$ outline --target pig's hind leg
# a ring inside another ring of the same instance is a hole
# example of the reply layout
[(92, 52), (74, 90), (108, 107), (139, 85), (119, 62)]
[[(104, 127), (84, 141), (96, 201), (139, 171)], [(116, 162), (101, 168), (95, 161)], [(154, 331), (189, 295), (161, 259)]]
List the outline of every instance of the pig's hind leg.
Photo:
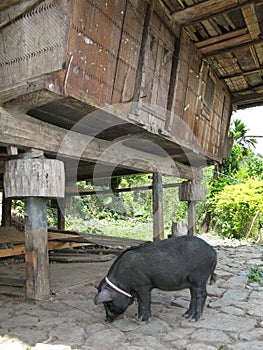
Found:
[(191, 299), (189, 308), (184, 315), (186, 318), (193, 319), (196, 321), (199, 319), (202, 314), (204, 305), (207, 297), (206, 285), (201, 285), (203, 286), (194, 286), (190, 287)]
[(196, 307), (196, 298), (192, 288), (190, 288), (190, 292), (191, 296), (190, 303), (188, 310), (185, 312), (183, 316), (186, 318), (187, 318), (191, 319), (195, 311)]

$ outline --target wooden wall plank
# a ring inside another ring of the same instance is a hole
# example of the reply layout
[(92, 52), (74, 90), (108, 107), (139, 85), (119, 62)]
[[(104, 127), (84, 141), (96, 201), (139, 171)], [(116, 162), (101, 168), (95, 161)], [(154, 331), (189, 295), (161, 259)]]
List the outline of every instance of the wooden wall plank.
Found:
[(146, 14), (147, 2), (134, 2), (126, 1), (126, 6), (120, 42), (117, 65), (114, 82), (112, 101), (113, 104), (123, 102), (130, 101), (138, 98), (138, 91), (136, 91), (135, 85), (138, 72), (141, 68), (139, 64), (141, 45), (142, 41), (143, 27)]
[(69, 62), (65, 87), (66, 91), (73, 97), (98, 106), (104, 106), (106, 102), (110, 105), (112, 97), (121, 37), (121, 33), (124, 20), (126, 1), (117, 0), (113, 2), (97, 1), (81, 1), (73, 0), (69, 39)]
[[(67, 24), (65, 8), (64, 9), (65, 1), (61, 6), (56, 2), (43, 1), (41, 4), (28, 13), (24, 14), (10, 24), (1, 29), (0, 34), (0, 73), (1, 77), (0, 84), (0, 90), (9, 88), (16, 84), (32, 78), (63, 69), (63, 65), (66, 59), (66, 50)], [(34, 39), (30, 36), (34, 32)]]

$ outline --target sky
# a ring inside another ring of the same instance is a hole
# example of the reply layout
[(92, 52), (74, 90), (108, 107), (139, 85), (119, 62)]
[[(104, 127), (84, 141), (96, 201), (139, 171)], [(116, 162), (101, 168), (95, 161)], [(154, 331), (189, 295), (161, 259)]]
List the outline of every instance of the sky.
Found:
[(247, 136), (261, 136), (261, 138), (256, 138), (258, 142), (254, 151), (256, 153), (260, 153), (263, 157), (263, 106), (258, 107), (248, 108), (247, 109), (235, 111), (232, 115), (231, 120), (240, 119), (245, 125), (249, 130), (247, 133)]

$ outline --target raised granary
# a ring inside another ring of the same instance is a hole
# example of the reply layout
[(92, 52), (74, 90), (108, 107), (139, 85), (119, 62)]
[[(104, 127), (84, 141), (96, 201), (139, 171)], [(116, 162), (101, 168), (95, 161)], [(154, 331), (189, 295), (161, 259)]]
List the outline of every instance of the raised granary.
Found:
[[(202, 177), (202, 167), (215, 162), (221, 162), (231, 149), (231, 140), (228, 136), (228, 128), (233, 109), (263, 104), (262, 64), (263, 60), (263, 0), (249, 0), (140, 0), (5, 0), (0, 3), (0, 187), (4, 192), (4, 224), (8, 224), (11, 198), (31, 198), (43, 212), (45, 205), (39, 203), (38, 199), (54, 197), (45, 185), (47, 179), (58, 179), (56, 166), (42, 167), (43, 172), (39, 179), (39, 189), (33, 197), (26, 178), (19, 178), (16, 172), (17, 167), (24, 162), (28, 172), (36, 159), (43, 157), (43, 163), (47, 164), (51, 161), (59, 161), (64, 163), (66, 189), (73, 186), (80, 180), (89, 180), (95, 184), (108, 183), (112, 177), (138, 173), (154, 173), (153, 193), (155, 199), (154, 208), (156, 220), (154, 237), (162, 238), (161, 175), (177, 176), (187, 180), (182, 193), (182, 200), (188, 200), (190, 233), (194, 233), (195, 201), (201, 199), (198, 182)], [(46, 230), (41, 220), (31, 227), (34, 238), (38, 230)], [(41, 293), (36, 290), (30, 296), (43, 298), (48, 292)], [(67, 190), (62, 209), (70, 202)], [(9, 184), (20, 182), (15, 191)], [(41, 157), (30, 158), (33, 152)], [(41, 195), (43, 187), (48, 191)], [(60, 213), (63, 222), (63, 209)]]

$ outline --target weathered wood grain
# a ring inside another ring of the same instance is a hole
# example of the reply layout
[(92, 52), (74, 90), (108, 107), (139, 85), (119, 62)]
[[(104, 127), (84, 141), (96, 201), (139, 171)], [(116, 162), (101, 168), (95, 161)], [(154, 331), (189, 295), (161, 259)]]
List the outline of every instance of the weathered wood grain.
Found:
[(46, 198), (36, 198), (30, 197), (25, 199), (25, 250), (26, 272), (26, 293), (29, 298), (36, 300), (44, 300), (48, 299), (50, 295), (49, 280), (49, 271), (48, 248), (47, 220), (46, 209)]
[(20, 197), (40, 197), (55, 198), (64, 197), (65, 179), (63, 162), (53, 159), (40, 159), (37, 158), (33, 159), (16, 159), (10, 160), (5, 163), (4, 183), (5, 191), (5, 196), (11, 198)]

